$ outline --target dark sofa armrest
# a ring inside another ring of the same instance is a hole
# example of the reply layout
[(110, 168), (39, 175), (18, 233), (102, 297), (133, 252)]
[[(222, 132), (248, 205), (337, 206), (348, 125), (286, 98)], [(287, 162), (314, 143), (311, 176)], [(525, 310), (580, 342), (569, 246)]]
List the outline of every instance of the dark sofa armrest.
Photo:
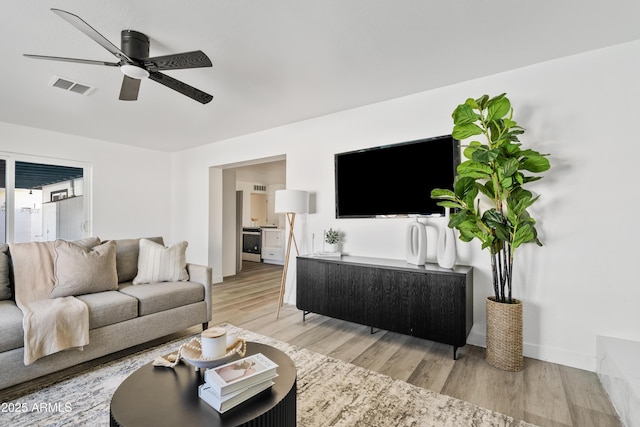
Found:
[(207, 307), (208, 320), (210, 321), (212, 317), (212, 268), (208, 266), (187, 263), (187, 271), (189, 275), (189, 281), (203, 285), (205, 292), (205, 300)]

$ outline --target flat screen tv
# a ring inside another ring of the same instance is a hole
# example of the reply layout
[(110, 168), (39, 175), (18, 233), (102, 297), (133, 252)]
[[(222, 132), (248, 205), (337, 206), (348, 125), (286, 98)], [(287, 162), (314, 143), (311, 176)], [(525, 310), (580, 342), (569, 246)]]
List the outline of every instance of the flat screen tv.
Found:
[(335, 154), (335, 182), (336, 218), (363, 218), (409, 216), (435, 216), (444, 215), (444, 208), (439, 207), (430, 196), (431, 190), (435, 188), (445, 188), (452, 189), (457, 166), (460, 162), (459, 142), (450, 135), (436, 137), (348, 152)]

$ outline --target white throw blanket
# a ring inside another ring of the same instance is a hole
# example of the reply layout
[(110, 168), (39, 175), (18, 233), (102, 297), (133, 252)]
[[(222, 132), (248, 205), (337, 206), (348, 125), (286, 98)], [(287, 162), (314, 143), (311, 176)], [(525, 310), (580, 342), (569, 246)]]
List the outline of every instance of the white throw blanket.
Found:
[(66, 349), (75, 348), (80, 350), (89, 343), (89, 317), (87, 305), (74, 297), (50, 298), (50, 293), (55, 285), (53, 242), (10, 243), (10, 250), (14, 270), (16, 303), (23, 313), (24, 345), (24, 362), (27, 366), (40, 358)]

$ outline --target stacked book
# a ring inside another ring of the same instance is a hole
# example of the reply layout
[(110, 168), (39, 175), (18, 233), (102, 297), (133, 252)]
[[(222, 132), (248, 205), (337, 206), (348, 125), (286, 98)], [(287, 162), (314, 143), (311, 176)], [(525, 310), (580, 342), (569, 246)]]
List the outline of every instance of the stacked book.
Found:
[(277, 375), (277, 369), (278, 365), (262, 354), (258, 353), (205, 371), (205, 383), (199, 386), (199, 397), (219, 412), (223, 413), (261, 392), (269, 388), (274, 384), (273, 380)]

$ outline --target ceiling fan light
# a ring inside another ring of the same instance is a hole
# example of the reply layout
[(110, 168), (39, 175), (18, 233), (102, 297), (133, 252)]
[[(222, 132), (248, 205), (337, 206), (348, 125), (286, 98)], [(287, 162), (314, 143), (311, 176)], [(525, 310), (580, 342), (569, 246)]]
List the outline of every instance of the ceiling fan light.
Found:
[(132, 78), (140, 80), (149, 77), (149, 72), (143, 68), (135, 65), (127, 64), (123, 64), (125, 65), (120, 66), (120, 70), (127, 76)]

